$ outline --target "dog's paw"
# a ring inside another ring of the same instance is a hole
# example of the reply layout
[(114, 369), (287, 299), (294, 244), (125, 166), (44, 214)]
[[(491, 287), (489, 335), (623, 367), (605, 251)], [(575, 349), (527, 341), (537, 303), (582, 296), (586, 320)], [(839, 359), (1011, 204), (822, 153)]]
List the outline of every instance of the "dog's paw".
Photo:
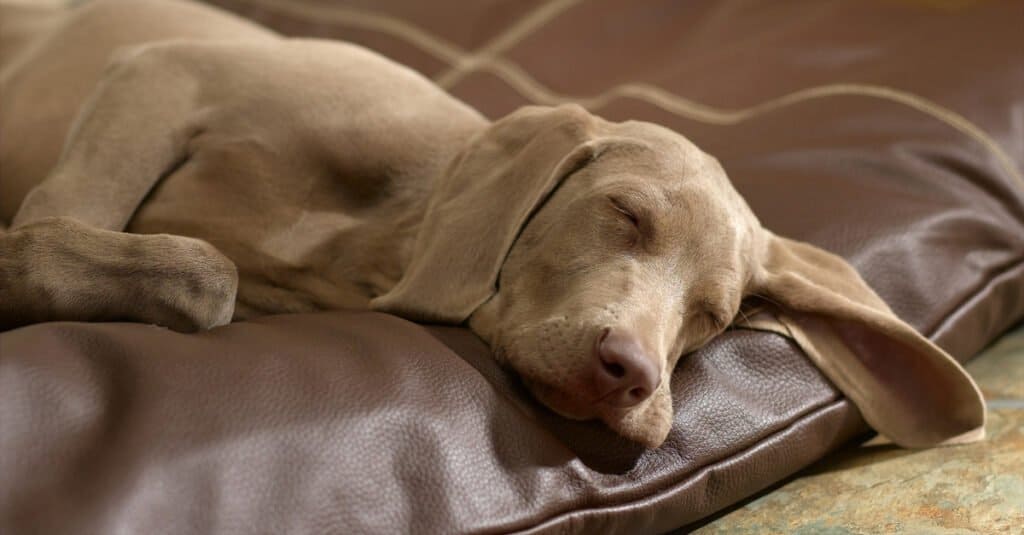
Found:
[(154, 259), (171, 260), (162, 266), (154, 266), (160, 271), (167, 269), (164, 276), (151, 277), (138, 281), (145, 286), (140, 293), (152, 296), (153, 313), (149, 322), (165, 326), (177, 331), (187, 332), (209, 329), (227, 324), (231, 321), (234, 311), (238, 285), (237, 269), (234, 263), (209, 243), (198, 239), (172, 235), (153, 235), (149, 248)]

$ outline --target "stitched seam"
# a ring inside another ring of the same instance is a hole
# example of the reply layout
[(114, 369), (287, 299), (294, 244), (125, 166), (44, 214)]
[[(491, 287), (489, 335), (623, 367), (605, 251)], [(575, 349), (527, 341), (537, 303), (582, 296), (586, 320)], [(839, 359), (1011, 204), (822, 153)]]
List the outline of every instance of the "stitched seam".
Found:
[(525, 98), (535, 103), (551, 105), (574, 102), (592, 111), (599, 110), (618, 98), (629, 98), (648, 103), (680, 117), (717, 126), (732, 126), (754, 118), (795, 104), (829, 97), (854, 96), (874, 98), (904, 105), (941, 122), (980, 144), (995, 158), (999, 168), (1018, 184), (1024, 192), (1024, 176), (1010, 157), (994, 139), (967, 118), (952, 110), (915, 94), (886, 86), (855, 83), (835, 83), (805, 88), (744, 108), (731, 109), (714, 107), (685, 98), (653, 85), (638, 83), (631, 83), (614, 86), (597, 95), (586, 97), (559, 94), (542, 85), (517, 66), (501, 59), (480, 66), (478, 70), (487, 71), (501, 79)]
[(299, 19), (307, 19), (311, 17), (320, 24), (335, 23), (377, 32), (396, 37), (449, 64), (455, 64), (468, 54), (465, 50), (453, 44), (401, 19), (368, 11), (336, 6), (320, 6), (301, 3), (278, 3), (271, 0), (246, 0), (249, 4), (257, 6), (269, 12), (274, 12)]
[[(981, 283), (978, 288), (963, 299), (950, 310), (950, 312), (946, 313), (940, 322), (929, 330), (925, 336), (930, 339), (937, 332), (944, 329), (952, 317), (962, 313), (966, 310), (970, 303), (974, 302), (989, 286), (992, 281), (1019, 269), (1024, 269), (1024, 256), (1013, 261), (1006, 267), (993, 276), (986, 278), (985, 282)], [(1012, 318), (1011, 325), (1023, 317)]]
[[(848, 399), (837, 393), (838, 398), (828, 401), (805, 411), (800, 415), (795, 417), (787, 424), (754, 441), (749, 445), (728, 455), (709, 462), (688, 472), (683, 476), (652, 494), (660, 496), (679, 488), (689, 482), (693, 474), (719, 466), (756, 448), (766, 440), (786, 432), (826, 411), (838, 406), (843, 403), (850, 403)], [(519, 533), (528, 529), (542, 528), (549, 524), (552, 529), (556, 524), (581, 514), (587, 515), (604, 512), (636, 504), (641, 504), (653, 495), (649, 494), (639, 499), (634, 499), (587, 508), (577, 508), (553, 515), (526, 528), (515, 528)], [(761, 488), (748, 495), (756, 494)], [(798, 471), (807, 467), (801, 467)]]
[(533, 10), (471, 54), (459, 59), (449, 70), (435, 77), (435, 82), (442, 87), (449, 88), (461, 81), (466, 75), (476, 70), (479, 65), (489, 62), (500, 53), (514, 46), (533, 33), (575, 5), (579, 4), (583, 0), (554, 0), (544, 4)]

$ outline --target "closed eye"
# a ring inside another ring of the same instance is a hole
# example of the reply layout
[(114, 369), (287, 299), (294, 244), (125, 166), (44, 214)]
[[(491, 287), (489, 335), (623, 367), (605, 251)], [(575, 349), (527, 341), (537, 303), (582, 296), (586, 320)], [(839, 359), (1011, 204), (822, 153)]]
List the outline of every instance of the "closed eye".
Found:
[(619, 200), (611, 196), (609, 199), (614, 209), (627, 219), (633, 226), (639, 229), (639, 220), (635, 213), (628, 208)]
[(706, 320), (710, 325), (714, 332), (718, 333), (725, 330), (729, 326), (730, 322), (725, 315), (715, 312), (709, 311), (705, 313), (706, 317)]
[(708, 303), (701, 303), (691, 308), (692, 316), (689, 314), (683, 314), (689, 316), (702, 328), (713, 333), (717, 334), (727, 329), (732, 322), (732, 317), (723, 311)]

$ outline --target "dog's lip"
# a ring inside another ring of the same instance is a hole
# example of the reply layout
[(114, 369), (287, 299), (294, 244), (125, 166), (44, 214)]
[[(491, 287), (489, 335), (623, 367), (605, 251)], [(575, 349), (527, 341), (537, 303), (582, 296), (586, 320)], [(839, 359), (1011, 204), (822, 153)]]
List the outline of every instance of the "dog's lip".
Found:
[(549, 409), (563, 417), (574, 420), (589, 420), (599, 418), (597, 407), (584, 400), (575, 400), (567, 393), (566, 389), (556, 387), (545, 382), (523, 377), (523, 382), (534, 398)]
[(621, 408), (602, 403), (602, 397), (596, 397), (592, 399), (575, 398), (569, 394), (573, 389), (558, 388), (543, 381), (522, 378), (523, 382), (533, 397), (550, 410), (566, 418), (579, 421), (592, 420), (601, 420), (610, 426), (626, 417), (636, 407)]

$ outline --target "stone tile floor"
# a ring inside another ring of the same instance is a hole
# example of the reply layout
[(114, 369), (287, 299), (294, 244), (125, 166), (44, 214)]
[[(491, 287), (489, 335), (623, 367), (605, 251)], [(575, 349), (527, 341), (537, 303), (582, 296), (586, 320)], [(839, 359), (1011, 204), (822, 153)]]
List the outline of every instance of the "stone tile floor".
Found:
[(919, 451), (904, 450), (875, 440), (843, 450), (802, 472), (796, 478), (696, 530), (697, 534), (865, 534), (888, 533), (927, 534), (1024, 534), (1024, 324), (1009, 333), (966, 366), (986, 396), (988, 408), (987, 439), (981, 443)]

